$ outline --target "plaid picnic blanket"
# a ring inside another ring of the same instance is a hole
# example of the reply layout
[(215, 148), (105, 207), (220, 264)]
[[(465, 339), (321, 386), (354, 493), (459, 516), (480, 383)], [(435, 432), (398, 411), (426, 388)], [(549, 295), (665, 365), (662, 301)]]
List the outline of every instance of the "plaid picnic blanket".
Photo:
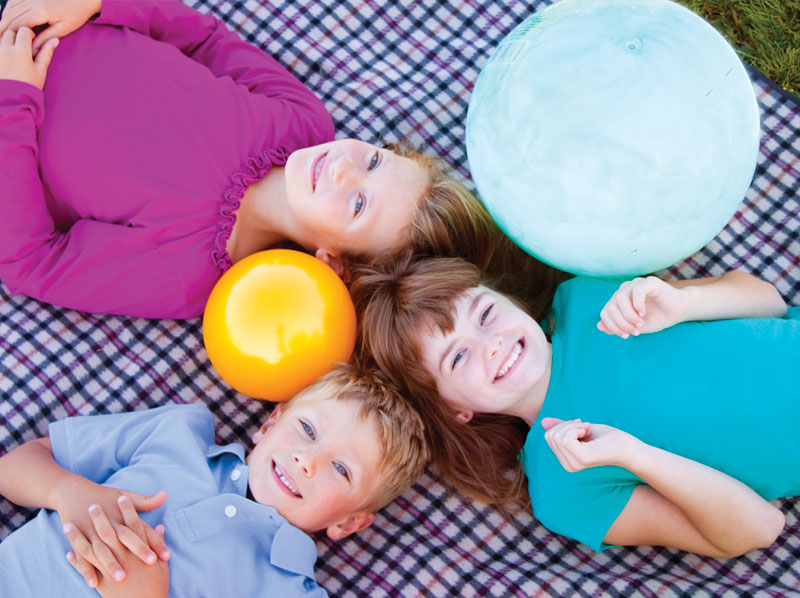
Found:
[[(780, 501), (789, 521), (775, 545), (726, 562), (661, 548), (612, 549), (601, 554), (549, 532), (522, 510), (509, 523), (495, 510), (451, 494), (430, 476), (424, 476), (413, 488), (380, 513), (374, 526), (337, 544), (319, 537), (318, 581), (335, 597), (493, 596), (800, 596), (800, 500)], [(337, 135), (389, 141), (404, 138), (442, 156), (461, 174), (469, 176), (463, 138), (469, 92), (493, 47), (519, 22), (549, 1), (510, 0), (185, 0), (189, 5), (222, 18), (243, 37), (272, 54), (323, 98), (337, 125)], [(149, 320), (78, 313), (9, 294), (0, 284), (0, 453), (45, 432), (48, 421), (72, 415), (126, 411), (171, 403), (204, 402), (216, 413), (218, 440), (245, 442), (267, 415), (271, 405), (240, 396), (221, 381), (208, 362), (202, 341), (200, 321)], [(790, 304), (800, 304), (800, 172), (800, 102), (754, 70), (752, 77), (761, 112), (763, 135), (755, 178), (738, 212), (727, 226), (706, 248), (662, 274), (668, 277), (715, 276), (731, 268), (746, 269), (774, 283)], [(31, 513), (0, 499), (0, 539), (22, 524)]]

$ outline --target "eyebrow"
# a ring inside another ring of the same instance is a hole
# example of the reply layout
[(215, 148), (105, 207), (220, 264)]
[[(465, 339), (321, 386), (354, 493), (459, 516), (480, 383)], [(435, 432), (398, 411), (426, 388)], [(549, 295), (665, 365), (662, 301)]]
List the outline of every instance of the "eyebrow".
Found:
[[(470, 303), (467, 316), (470, 320), (481, 299), (486, 295), (486, 291), (482, 291), (476, 295)], [(439, 371), (441, 372), (446, 358), (450, 353), (457, 339), (452, 339), (448, 344), (442, 354), (439, 363)]]

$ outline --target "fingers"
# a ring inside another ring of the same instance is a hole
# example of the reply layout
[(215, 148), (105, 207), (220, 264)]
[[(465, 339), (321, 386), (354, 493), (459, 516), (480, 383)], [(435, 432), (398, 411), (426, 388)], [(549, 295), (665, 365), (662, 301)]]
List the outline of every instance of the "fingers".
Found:
[(124, 490), (120, 490), (121, 494), (126, 497), (132, 502), (133, 506), (136, 511), (148, 511), (156, 509), (163, 505), (167, 495), (163, 490), (154, 495), (150, 496), (139, 494)]
[(99, 538), (102, 542), (94, 542), (92, 546), (96, 557), (100, 564), (100, 570), (110, 576), (117, 581), (122, 581), (125, 577), (125, 573), (115, 556), (110, 547), (118, 545), (119, 541), (115, 531), (102, 509), (97, 505), (93, 505), (89, 507), (89, 514)]
[(0, 46), (5, 48), (12, 47), (14, 43), (16, 37), (16, 33), (10, 30), (6, 30), (0, 37)]
[(588, 422), (582, 422), (578, 420), (568, 420), (553, 426), (545, 432), (545, 440), (564, 469), (569, 472), (575, 472), (587, 467), (582, 461), (578, 452), (581, 439), (588, 437), (591, 426)]
[(154, 529), (146, 527), (146, 531), (148, 542), (151, 548), (159, 557), (162, 561), (166, 561), (170, 558), (171, 554), (166, 544), (164, 536), (164, 525), (159, 525)]
[(84, 579), (88, 586), (94, 588), (98, 585), (96, 570), (88, 561), (71, 550), (65, 555), (68, 561)]
[(38, 55), (49, 40), (54, 39), (58, 40), (62, 35), (64, 27), (59, 23), (52, 25), (41, 31), (35, 36), (32, 47), (32, 52), (34, 56), (38, 56)]
[[(117, 502), (124, 521), (125, 526), (118, 529), (118, 537), (120, 542), (142, 561), (148, 564), (153, 564), (157, 559), (157, 554), (161, 555), (166, 548), (162, 537), (154, 532), (141, 521), (130, 499), (125, 496), (120, 496)], [(155, 547), (151, 542), (151, 537), (158, 541)]]
[(50, 38), (44, 45), (38, 53), (34, 49), (35, 58), (34, 63), (38, 70), (44, 75), (47, 71), (53, 56), (56, 48), (59, 44), (59, 38)]
[(548, 430), (561, 423), (564, 421), (559, 419), (550, 417), (546, 417), (541, 420), (541, 424), (544, 429)]
[(14, 31), (23, 24), (26, 14), (30, 12), (30, 8), (25, 0), (9, 0), (3, 12), (0, 22), (0, 35), (8, 30)]
[[(67, 558), (70, 563), (84, 578), (87, 583), (90, 587), (96, 587), (98, 583), (97, 572), (96, 568), (99, 564), (94, 554), (92, 546), (82, 533), (78, 530), (76, 526), (70, 522), (66, 522), (63, 526), (63, 530), (69, 541), (72, 547), (74, 552), (67, 554)], [(69, 554), (73, 554), (73, 558), (71, 560)]]
[(628, 339), (630, 335), (639, 336), (644, 325), (644, 317), (646, 313), (646, 302), (648, 294), (653, 286), (649, 279), (637, 278), (622, 284), (600, 313), (600, 321), (597, 325), (598, 329), (607, 334), (615, 335)]

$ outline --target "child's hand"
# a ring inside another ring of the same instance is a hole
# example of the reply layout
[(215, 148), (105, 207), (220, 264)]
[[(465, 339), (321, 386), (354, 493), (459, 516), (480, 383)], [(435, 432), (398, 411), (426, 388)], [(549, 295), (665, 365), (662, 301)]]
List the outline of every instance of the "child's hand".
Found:
[(88, 21), (92, 16), (100, 11), (101, 4), (100, 0), (9, 0), (0, 20), (0, 36), (4, 34), (6, 30), (16, 31), (23, 27), (32, 29), (42, 25), (50, 25), (36, 36), (32, 46), (32, 53), (35, 57), (48, 40), (63, 37), (76, 30)]
[[(144, 563), (152, 563), (158, 559), (165, 560), (169, 559), (169, 551), (164, 542), (163, 535), (154, 530), (139, 519), (137, 511), (148, 511), (161, 507), (167, 495), (163, 491), (151, 497), (102, 486), (80, 477), (65, 487), (60, 487), (57, 492), (59, 505), (57, 510), (63, 523), (70, 522), (82, 536), (87, 538), (90, 544), (103, 542), (97, 533), (94, 521), (97, 512), (104, 513), (103, 517), (108, 520), (115, 538), (133, 555)], [(116, 579), (124, 579), (126, 572), (110, 551), (100, 549), (103, 567), (96, 572), (92, 571), (84, 576), (88, 584), (93, 587), (99, 582), (97, 573)], [(99, 510), (88, 511), (88, 505), (97, 505)]]
[[(123, 545), (102, 509), (98, 507), (91, 509), (93, 530), (98, 540), (91, 542), (71, 523), (65, 523), (64, 530), (69, 539), (74, 551), (67, 554), (68, 561), (87, 581), (94, 588), (105, 598), (118, 598), (147, 596), (148, 598), (167, 597), (169, 586), (169, 567), (165, 561), (155, 561), (150, 565), (146, 565)], [(128, 573), (123, 580), (103, 575), (93, 583), (89, 582), (93, 573), (104, 570), (104, 565), (109, 559), (121, 562)], [(125, 513), (121, 503), (120, 508), (130, 526), (134, 527), (137, 521), (142, 525), (132, 507)], [(156, 533), (163, 534), (163, 526), (158, 526)]]
[(600, 320), (597, 325), (598, 329), (608, 334), (627, 338), (631, 335), (637, 336), (641, 333), (656, 332), (680, 322), (687, 309), (685, 294), (679, 289), (654, 276), (638, 278), (623, 283), (601, 311)]
[(578, 420), (565, 421), (554, 418), (544, 418), (541, 423), (545, 430), (545, 440), (566, 471), (575, 472), (592, 467), (604, 465), (615, 465), (624, 466), (624, 459), (634, 438), (628, 434), (616, 428), (600, 424), (592, 424)]
[(0, 36), (0, 79), (6, 79), (15, 80), (30, 84), (41, 89), (43, 88), (47, 71), (54, 52), (58, 44), (58, 39), (54, 39), (46, 44), (34, 60), (32, 53), (32, 43), (34, 35), (31, 29), (24, 27), (16, 31), (8, 30)]

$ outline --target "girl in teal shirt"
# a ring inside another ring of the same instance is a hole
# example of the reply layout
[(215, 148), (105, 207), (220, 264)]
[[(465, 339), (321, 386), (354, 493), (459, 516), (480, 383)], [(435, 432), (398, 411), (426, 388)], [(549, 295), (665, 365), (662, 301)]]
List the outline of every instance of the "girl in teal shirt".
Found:
[[(560, 285), (544, 329), (513, 301), (483, 283), (477, 270), (459, 260), (429, 260), (396, 264), (387, 271), (368, 271), (353, 288), (362, 316), (364, 348), (417, 402), (429, 421), (440, 473), (468, 494), (497, 503), (517, 497), (525, 488), (503, 480), (502, 471), (511, 465), (519, 482), (526, 478), (534, 514), (548, 528), (600, 550), (613, 545), (663, 545), (724, 558), (771, 544), (784, 526), (784, 515), (767, 500), (800, 494), (800, 449), (795, 422), (800, 421), (800, 391), (796, 375), (800, 344), (800, 307), (789, 310), (773, 286), (739, 271), (718, 277), (668, 283), (652, 276), (621, 283), (577, 277)], [(531, 426), (527, 438), (508, 416)]]

